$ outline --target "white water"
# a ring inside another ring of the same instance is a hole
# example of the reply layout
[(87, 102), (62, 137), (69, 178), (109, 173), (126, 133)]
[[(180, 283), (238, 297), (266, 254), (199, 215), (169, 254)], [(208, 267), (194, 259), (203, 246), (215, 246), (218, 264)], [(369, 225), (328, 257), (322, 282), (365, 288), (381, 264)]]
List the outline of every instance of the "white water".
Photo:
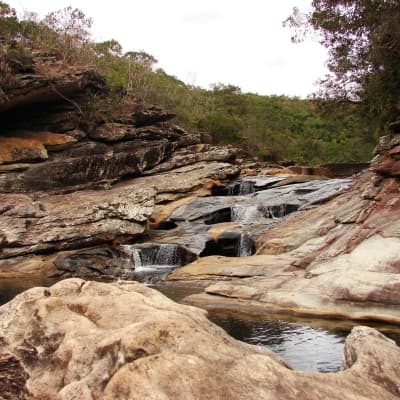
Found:
[(250, 205), (252, 206), (232, 207), (231, 212), (231, 218), (232, 222), (240, 222), (244, 223), (249, 222), (254, 222), (254, 221), (256, 217), (260, 212), (258, 209), (257, 205)]
[(240, 236), (240, 241), (238, 249), (238, 256), (241, 257), (251, 256), (252, 254), (252, 250), (253, 242), (249, 235), (246, 233), (242, 233), (241, 238)]

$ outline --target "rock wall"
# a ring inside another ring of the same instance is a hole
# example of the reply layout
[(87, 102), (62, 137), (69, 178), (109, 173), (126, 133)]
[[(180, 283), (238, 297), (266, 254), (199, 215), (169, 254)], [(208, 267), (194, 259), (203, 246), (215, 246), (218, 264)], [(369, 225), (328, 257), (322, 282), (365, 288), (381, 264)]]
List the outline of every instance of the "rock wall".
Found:
[(36, 260), (39, 271), (54, 252), (131, 240), (143, 233), (157, 203), (171, 201), (238, 174), (239, 168), (231, 164), (235, 159), (236, 150), (232, 148), (216, 148), (210, 145), (209, 135), (197, 132), (189, 132), (169, 122), (174, 116), (155, 106), (148, 106), (135, 97), (112, 92), (101, 77), (93, 71), (70, 68), (62, 71), (57, 63), (48, 63), (45, 76), (34, 71), (29, 74), (16, 74), (13, 83), (0, 97), (0, 116), (2, 123), (0, 130), (0, 276), (3, 271), (8, 276), (24, 274), (23, 268), (17, 271), (15, 265), (32, 264), (32, 259)]

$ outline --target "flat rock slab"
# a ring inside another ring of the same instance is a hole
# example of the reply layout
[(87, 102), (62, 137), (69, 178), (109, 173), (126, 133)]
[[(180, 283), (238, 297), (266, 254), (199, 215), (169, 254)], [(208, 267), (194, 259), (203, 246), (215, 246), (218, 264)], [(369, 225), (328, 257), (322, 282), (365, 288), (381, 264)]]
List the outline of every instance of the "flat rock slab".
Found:
[(99, 242), (111, 241), (120, 235), (134, 236), (144, 232), (146, 221), (153, 211), (155, 192), (151, 189), (135, 189), (131, 187), (121, 187), (115, 189), (100, 191), (86, 191), (76, 192), (66, 195), (45, 196), (37, 200), (30, 196), (22, 194), (0, 194), (0, 259), (42, 251), (57, 250), (87, 246)]
[(270, 351), (234, 340), (207, 319), (204, 311), (193, 307), (176, 304), (156, 291), (135, 282), (97, 283), (70, 278), (47, 288), (36, 288), (26, 291), (0, 308), (0, 351), (1, 391), (4, 398), (55, 399), (63, 400), (124, 399), (167, 399), (176, 400), (213, 399), (318, 400), (322, 399), (339, 400), (393, 400), (399, 398), (400, 350), (392, 341), (373, 329), (357, 326), (346, 340), (343, 372), (325, 374), (295, 371)]
[[(256, 256), (232, 259), (226, 258), (204, 258), (171, 273), (167, 279), (205, 288), (205, 293), (187, 298), (186, 302), (205, 307), (226, 307), (229, 302), (235, 307), (258, 310), (278, 310), (283, 312), (323, 317), (346, 318), (362, 320), (379, 320), (400, 324), (400, 212), (399, 183), (396, 178), (378, 179), (369, 171), (360, 176), (352, 188), (320, 206), (305, 210), (287, 218), (279, 224), (262, 233), (258, 238)], [(304, 197), (309, 197), (311, 203), (321, 195), (315, 196), (315, 192), (304, 192)], [(327, 189), (325, 198), (332, 196)]]

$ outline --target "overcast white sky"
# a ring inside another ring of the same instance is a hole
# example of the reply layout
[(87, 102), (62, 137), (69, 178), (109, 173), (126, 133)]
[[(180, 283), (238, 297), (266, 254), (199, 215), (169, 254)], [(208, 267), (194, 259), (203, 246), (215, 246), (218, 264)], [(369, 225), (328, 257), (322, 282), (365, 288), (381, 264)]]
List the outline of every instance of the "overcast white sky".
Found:
[(158, 67), (188, 83), (208, 88), (210, 84), (219, 82), (239, 86), (245, 92), (252, 92), (262, 94), (281, 94), (304, 97), (316, 90), (315, 81), (326, 73), (326, 51), (317, 43), (310, 41), (299, 44), (292, 44), (290, 40), (291, 32), (289, 28), (283, 28), (282, 23), (291, 13), (294, 6), (306, 11), (310, 8), (311, 0), (154, 0), (115, 0), (109, 1), (90, 0), (5, 0), (19, 11), (23, 9), (36, 12), (41, 16), (70, 5), (79, 8), (94, 21), (92, 30), (95, 41), (115, 39), (123, 46), (124, 51), (143, 50), (155, 56), (159, 61)]

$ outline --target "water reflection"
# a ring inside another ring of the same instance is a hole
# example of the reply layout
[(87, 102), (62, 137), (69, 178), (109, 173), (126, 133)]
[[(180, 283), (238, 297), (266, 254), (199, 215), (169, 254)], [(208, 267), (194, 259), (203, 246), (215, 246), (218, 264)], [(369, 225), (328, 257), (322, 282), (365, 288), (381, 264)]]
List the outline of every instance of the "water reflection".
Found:
[(4, 304), (9, 301), (13, 298), (18, 294), (28, 289), (39, 286), (44, 287), (49, 287), (61, 279), (59, 278), (22, 278), (18, 279), (0, 279), (0, 305)]
[[(331, 320), (301, 318), (285, 315), (276, 314), (270, 315), (260, 315), (242, 314), (235, 312), (223, 310), (209, 310), (209, 319), (221, 327), (229, 334), (239, 340), (252, 344), (266, 347), (286, 360), (293, 368), (305, 371), (334, 372), (339, 370), (342, 364), (344, 340), (353, 326), (362, 324), (373, 327), (400, 344), (400, 327), (389, 325), (340, 320), (329, 321)], [(34, 279), (0, 280), (0, 305), (10, 300), (24, 290), (37, 286), (50, 286), (60, 279), (54, 278), (36, 278)], [(202, 292), (202, 288), (197, 288), (163, 285), (152, 286), (174, 300), (179, 302), (189, 295)]]
[(301, 318), (285, 315), (274, 314), (269, 316), (257, 315), (239, 314), (221, 310), (210, 310), (209, 319), (221, 327), (236, 339), (252, 344), (266, 347), (286, 360), (293, 368), (305, 371), (332, 372), (338, 371), (341, 367), (343, 358), (344, 340), (354, 326), (359, 325), (367, 325), (377, 329), (400, 345), (400, 328), (396, 326), (375, 323), (340, 320), (330, 320)]
[(305, 371), (334, 372), (339, 370), (342, 363), (344, 340), (348, 332), (347, 330), (341, 330), (333, 331), (281, 320), (245, 320), (238, 317), (228, 317), (212, 313), (209, 317), (212, 321), (220, 326), (232, 336), (239, 340), (252, 344), (263, 346), (271, 350), (286, 360), (293, 368)]

